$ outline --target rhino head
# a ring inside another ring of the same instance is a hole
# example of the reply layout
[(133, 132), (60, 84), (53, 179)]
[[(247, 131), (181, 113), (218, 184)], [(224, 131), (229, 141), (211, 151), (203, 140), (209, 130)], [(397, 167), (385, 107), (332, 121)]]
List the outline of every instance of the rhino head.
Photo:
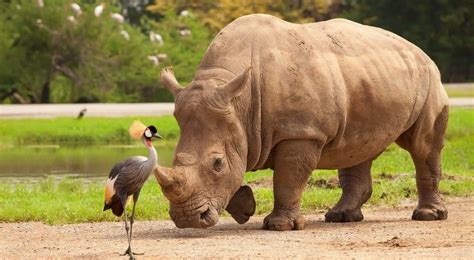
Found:
[(178, 228), (206, 228), (216, 224), (222, 211), (226, 209), (238, 223), (245, 223), (255, 211), (255, 202), (252, 191), (248, 186), (241, 186), (247, 163), (247, 143), (246, 134), (233, 101), (242, 94), (245, 85), (249, 84), (250, 68), (225, 84), (218, 86), (214, 80), (195, 80), (186, 89), (180, 86), (170, 68), (164, 68), (161, 73), (161, 82), (173, 95), (175, 99), (175, 108), (174, 115), (180, 128), (180, 137), (175, 152), (172, 168), (158, 166), (155, 171), (155, 176), (170, 204), (170, 217)]

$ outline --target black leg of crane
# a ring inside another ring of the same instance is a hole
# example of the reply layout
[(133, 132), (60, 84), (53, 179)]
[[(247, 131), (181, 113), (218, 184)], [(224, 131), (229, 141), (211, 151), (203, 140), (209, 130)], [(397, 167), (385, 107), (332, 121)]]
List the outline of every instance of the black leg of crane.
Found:
[[(132, 240), (132, 233), (134, 221), (135, 209), (138, 198), (140, 191), (137, 191), (133, 196), (133, 202), (134, 202), (132, 210), (132, 214), (130, 218), (130, 240)], [(134, 253), (132, 254), (139, 255), (143, 255), (143, 253)]]
[(131, 239), (129, 233), (130, 230), (128, 224), (127, 213), (125, 207), (124, 208), (124, 218), (126, 234), (127, 235), (128, 243), (129, 245), (127, 250), (122, 255), (122, 256), (127, 255), (131, 256), (130, 257), (130, 259), (134, 259), (133, 254), (131, 248)]
[(124, 220), (126, 233), (128, 241), (128, 247), (124, 254), (121, 254), (121, 256), (129, 255), (129, 259), (131, 260), (135, 259), (133, 255), (133, 253), (131, 249), (131, 243), (130, 232), (131, 230), (128, 225), (128, 218), (126, 209), (125, 204), (126, 206), (126, 202), (124, 203), (122, 203), (124, 208)]

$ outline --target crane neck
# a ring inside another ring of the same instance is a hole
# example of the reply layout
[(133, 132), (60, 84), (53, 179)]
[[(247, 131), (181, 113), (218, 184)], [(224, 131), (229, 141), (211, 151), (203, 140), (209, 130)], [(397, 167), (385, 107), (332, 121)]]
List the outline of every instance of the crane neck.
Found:
[(151, 141), (148, 141), (147, 144), (147, 148), (149, 152), (148, 159), (147, 163), (148, 163), (153, 167), (157, 164), (158, 160), (157, 156), (157, 152), (153, 145), (152, 145)]

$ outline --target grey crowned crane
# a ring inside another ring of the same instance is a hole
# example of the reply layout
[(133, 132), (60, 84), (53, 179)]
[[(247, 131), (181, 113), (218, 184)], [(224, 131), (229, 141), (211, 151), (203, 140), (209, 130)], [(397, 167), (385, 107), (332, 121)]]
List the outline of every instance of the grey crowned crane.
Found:
[[(128, 248), (123, 255), (129, 255), (130, 259), (134, 259), (131, 247), (132, 233), (134, 220), (135, 208), (141, 189), (145, 182), (151, 174), (157, 163), (157, 153), (152, 144), (152, 138), (162, 138), (157, 132), (157, 128), (151, 125), (147, 127), (136, 120), (130, 128), (129, 132), (132, 137), (137, 139), (141, 139), (144, 144), (147, 148), (149, 153), (148, 158), (143, 156), (134, 156), (115, 164), (110, 173), (105, 186), (105, 201), (103, 211), (111, 209), (114, 215), (119, 217), (124, 215), (125, 226), (129, 245)], [(130, 217), (130, 228), (129, 230), (127, 216), (126, 212), (124, 213), (129, 197), (133, 197), (133, 206), (132, 213)]]

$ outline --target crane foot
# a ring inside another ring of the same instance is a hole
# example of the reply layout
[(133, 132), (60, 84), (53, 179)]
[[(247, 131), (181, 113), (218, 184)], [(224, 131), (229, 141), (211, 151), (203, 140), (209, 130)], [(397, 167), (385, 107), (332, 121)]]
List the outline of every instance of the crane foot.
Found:
[(133, 256), (138, 255), (144, 255), (144, 253), (138, 253), (132, 252), (131, 248), (129, 246), (128, 249), (122, 254), (120, 255), (123, 256), (128, 255), (131, 257), (128, 259), (133, 260), (136, 258)]

